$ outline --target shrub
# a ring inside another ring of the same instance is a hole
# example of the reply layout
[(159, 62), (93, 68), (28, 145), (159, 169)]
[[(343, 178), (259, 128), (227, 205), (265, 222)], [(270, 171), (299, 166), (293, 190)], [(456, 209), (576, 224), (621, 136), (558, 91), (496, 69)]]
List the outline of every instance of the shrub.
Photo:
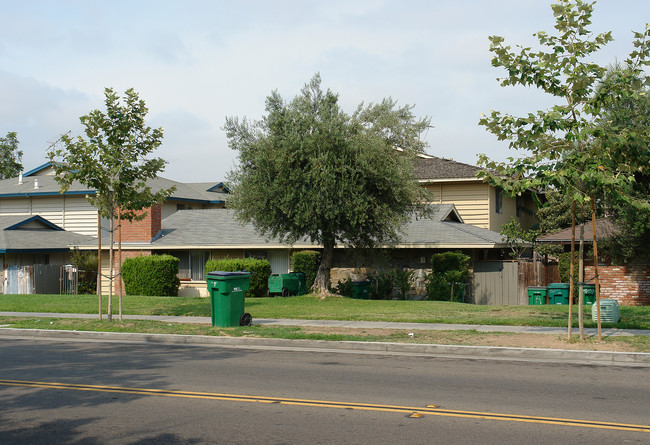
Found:
[(98, 264), (97, 253), (93, 251), (87, 251), (73, 250), (71, 258), (71, 263), (77, 267), (79, 271), (78, 290), (78, 294), (93, 294), (97, 292), (97, 274)]
[(321, 256), (320, 252), (309, 250), (295, 252), (292, 256), (293, 272), (301, 272), (305, 274), (307, 288), (310, 289), (313, 285), (321, 260)]
[(129, 258), (125, 259), (122, 266), (122, 277), (124, 281), (126, 294), (129, 295), (152, 296), (176, 296), (180, 285), (180, 281), (177, 276), (178, 272), (179, 259), (170, 255), (152, 255)]
[(353, 292), (353, 285), (352, 281), (349, 277), (342, 281), (339, 279), (337, 286), (333, 290), (336, 294), (347, 297), (351, 297)]
[(432, 272), (427, 278), (426, 288), (428, 298), (434, 300), (463, 301), (464, 288), (470, 277), (469, 265), (470, 257), (458, 251), (456, 252), (445, 252), (433, 255), (431, 260), (432, 268)]
[(408, 299), (409, 295), (409, 291), (413, 283), (414, 271), (407, 269), (391, 269), (373, 272), (369, 274), (367, 278), (371, 281), (370, 288), (370, 299), (390, 299), (394, 297), (398, 297), (404, 300)]
[(209, 272), (216, 271), (224, 271), (228, 272), (241, 271), (247, 271), (251, 273), (250, 280), (250, 287), (244, 296), (249, 297), (264, 297), (268, 296), (268, 279), (271, 274), (271, 266), (269, 261), (250, 258), (242, 259), (210, 260), (206, 262), (205, 269), (206, 276)]

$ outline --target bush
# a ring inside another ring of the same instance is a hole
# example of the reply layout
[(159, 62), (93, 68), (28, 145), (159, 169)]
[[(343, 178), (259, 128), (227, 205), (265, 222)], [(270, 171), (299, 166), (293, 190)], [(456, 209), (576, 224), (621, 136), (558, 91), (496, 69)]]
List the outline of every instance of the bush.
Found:
[(337, 286), (332, 290), (337, 294), (348, 298), (352, 296), (353, 290), (353, 284), (351, 278), (346, 278), (344, 281), (339, 280)]
[(390, 270), (377, 271), (369, 274), (368, 278), (370, 282), (370, 299), (391, 299), (395, 297), (405, 300), (409, 298), (409, 291), (413, 282), (414, 271), (407, 269), (388, 269)]
[(321, 260), (321, 256), (320, 252), (309, 250), (295, 252), (292, 256), (293, 272), (301, 272), (305, 274), (307, 288), (310, 289), (313, 285)]
[(177, 296), (180, 282), (177, 276), (178, 272), (179, 259), (170, 255), (153, 255), (130, 258), (125, 259), (122, 266), (122, 276), (125, 286), (126, 295), (153, 296)]
[(447, 301), (463, 301), (465, 285), (468, 281), (470, 277), (470, 272), (469, 267), (470, 257), (458, 251), (456, 252), (445, 252), (433, 255), (431, 260), (432, 266), (432, 272), (427, 278), (426, 288), (427, 292), (427, 297), (432, 300)]
[(244, 296), (249, 297), (264, 297), (268, 296), (268, 280), (271, 274), (271, 266), (269, 261), (249, 258), (237, 259), (211, 260), (206, 262), (205, 269), (206, 276), (209, 272), (216, 271), (224, 271), (228, 272), (241, 271), (247, 271), (251, 273), (250, 280), (250, 287)]
[(78, 292), (80, 294), (93, 294), (97, 292), (97, 274), (98, 264), (97, 253), (93, 251), (87, 251), (73, 250), (71, 258), (71, 262), (79, 269)]

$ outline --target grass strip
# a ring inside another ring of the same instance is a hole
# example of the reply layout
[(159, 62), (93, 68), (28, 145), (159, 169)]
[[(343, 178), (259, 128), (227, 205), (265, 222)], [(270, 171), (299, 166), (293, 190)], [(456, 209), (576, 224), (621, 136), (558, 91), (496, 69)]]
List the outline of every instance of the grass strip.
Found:
[(581, 343), (576, 335), (569, 342), (565, 335), (543, 334), (497, 333), (479, 332), (475, 330), (424, 331), (410, 332), (404, 330), (306, 327), (253, 325), (248, 327), (219, 328), (204, 324), (171, 323), (143, 320), (130, 320), (122, 322), (102, 320), (72, 319), (41, 317), (0, 317), (0, 326), (21, 329), (40, 329), (161, 334), (195, 335), (264, 338), (276, 338), (296, 340), (349, 341), (383, 342), (480, 346), (534, 347), (560, 349), (605, 350), (636, 352), (650, 352), (650, 336), (605, 337), (602, 343), (598, 343), (595, 337), (588, 337), (586, 343)]
[[(245, 310), (257, 318), (275, 318), (374, 321), (467, 324), (563, 327), (567, 325), (568, 306), (559, 305), (529, 306), (482, 306), (470, 304), (432, 301), (361, 300), (339, 297), (319, 298), (311, 295), (297, 297), (255, 298), (246, 299)], [(25, 312), (97, 313), (97, 297), (93, 295), (0, 295), (0, 311)], [(135, 315), (211, 316), (210, 298), (190, 297), (158, 297), (124, 296), (123, 301), (123, 313)], [(603, 328), (650, 329), (650, 306), (620, 306), (622, 322), (618, 323), (602, 323)], [(586, 327), (596, 327), (596, 323), (591, 320), (591, 306), (585, 306), (583, 321)], [(577, 307), (574, 311), (572, 325), (578, 327)], [(113, 313), (117, 314), (117, 297), (114, 297)], [(103, 305), (105, 314), (109, 302), (105, 296)]]

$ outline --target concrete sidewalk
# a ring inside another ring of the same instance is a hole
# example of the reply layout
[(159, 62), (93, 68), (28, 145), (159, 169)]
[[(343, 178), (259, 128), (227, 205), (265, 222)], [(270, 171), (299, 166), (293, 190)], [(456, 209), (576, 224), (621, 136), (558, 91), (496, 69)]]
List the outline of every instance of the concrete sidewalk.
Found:
[[(377, 342), (301, 340), (237, 337), (220, 337), (201, 335), (126, 333), (29, 329), (15, 329), (4, 325), (0, 330), (0, 337), (20, 339), (36, 338), (59, 341), (64, 340), (92, 342), (96, 341), (178, 345), (210, 346), (246, 349), (264, 349), (337, 353), (376, 354), (447, 357), (451, 358), (569, 363), (583, 365), (650, 367), (650, 353), (636, 353), (601, 351), (450, 345)], [(428, 323), (410, 323), (320, 320), (272, 319), (253, 319), (254, 324), (275, 326), (317, 326), (370, 329), (374, 328), (410, 331), (419, 330), (473, 330), (485, 332), (512, 332), (554, 334), (566, 334), (566, 328), (510, 326), (464, 325)], [(134, 319), (187, 323), (211, 324), (209, 317), (123, 315), (123, 319), (129, 320)], [(38, 313), (27, 312), (0, 312), (0, 316), (36, 317), (41, 318), (73, 318), (96, 319), (98, 314)], [(650, 330), (631, 330), (610, 329), (602, 331), (604, 336), (627, 335), (650, 335)], [(596, 329), (588, 329), (587, 335), (596, 335)]]
[[(517, 326), (483, 325), (428, 323), (381, 322), (365, 321), (317, 320), (291, 319), (259, 319), (253, 318), (253, 324), (272, 326), (299, 326), (332, 327), (369, 329), (389, 329), (410, 331), (417, 330), (475, 330), (481, 332), (498, 332), (544, 334), (566, 334), (567, 328), (549, 327)], [(123, 315), (123, 319), (132, 320), (150, 320), (164, 322), (207, 324), (211, 323), (210, 317), (141, 315)], [(0, 316), (39, 317), (46, 318), (75, 318), (96, 319), (98, 314), (84, 314), (29, 312), (0, 312)], [(602, 329), (602, 336), (631, 336), (635, 335), (650, 336), (650, 330), (616, 329)], [(597, 335), (597, 328), (585, 328), (585, 334), (590, 336)], [(113, 313), (113, 318), (117, 320), (117, 315)]]

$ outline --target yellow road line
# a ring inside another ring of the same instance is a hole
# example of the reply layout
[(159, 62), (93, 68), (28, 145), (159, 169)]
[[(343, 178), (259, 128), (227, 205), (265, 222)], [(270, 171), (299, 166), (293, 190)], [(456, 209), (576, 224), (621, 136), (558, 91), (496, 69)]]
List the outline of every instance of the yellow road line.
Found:
[(640, 425), (584, 420), (483, 412), (441, 409), (432, 404), (422, 407), (329, 401), (229, 394), (140, 388), (134, 388), (98, 385), (86, 385), (51, 382), (45, 382), (14, 380), (0, 380), (0, 386), (16, 386), (40, 388), (103, 392), (143, 395), (175, 397), (275, 404), (316, 407), (404, 413), (413, 418), (419, 418), (425, 415), (468, 418), (546, 424), (628, 431), (650, 432), (650, 425)]

